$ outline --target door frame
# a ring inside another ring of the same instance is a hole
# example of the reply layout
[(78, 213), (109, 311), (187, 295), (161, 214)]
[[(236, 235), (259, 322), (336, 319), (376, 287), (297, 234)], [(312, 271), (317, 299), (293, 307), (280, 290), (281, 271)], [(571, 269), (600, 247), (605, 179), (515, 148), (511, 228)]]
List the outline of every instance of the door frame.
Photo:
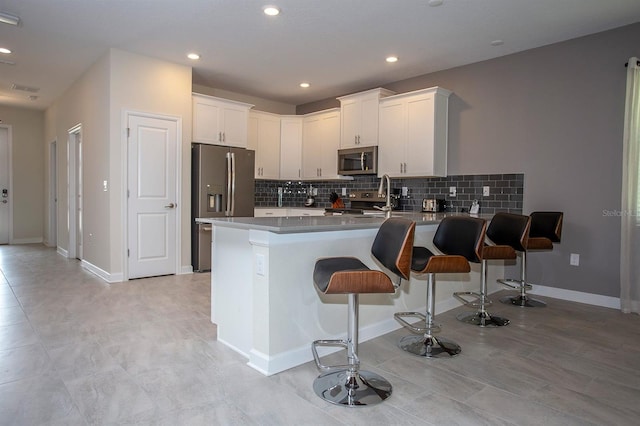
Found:
[(13, 244), (13, 181), (12, 174), (13, 176), (12, 157), (12, 125), (0, 124), (0, 128), (7, 129), (8, 147), (8, 189), (9, 193), (8, 202), (9, 206), (8, 223), (8, 235), (9, 245)]
[(58, 218), (57, 205), (58, 192), (57, 183), (57, 155), (58, 157), (57, 148), (57, 141), (53, 140), (49, 145), (49, 169), (48, 220), (49, 229), (47, 241), (47, 246), (52, 247), (57, 247), (57, 216)]
[(122, 127), (121, 132), (121, 136), (122, 161), (121, 165), (122, 175), (122, 185), (121, 189), (122, 199), (121, 207), (122, 243), (123, 281), (129, 281), (128, 248), (128, 210), (129, 206), (128, 199), (128, 181), (129, 177), (128, 172), (129, 155), (128, 146), (128, 128), (129, 118), (134, 116), (172, 121), (176, 123), (176, 180), (176, 198), (178, 205), (176, 209), (176, 238), (175, 236), (176, 256), (174, 270), (175, 275), (181, 274), (182, 246), (182, 193), (181, 189), (182, 177), (182, 118), (178, 116), (174, 116), (126, 109), (122, 111), (121, 118)]
[(78, 140), (82, 141), (82, 124), (78, 124), (68, 129), (67, 148), (67, 180), (68, 184), (67, 199), (67, 223), (68, 237), (67, 258), (74, 259), (83, 254), (78, 252), (78, 237), (77, 232), (79, 219), (77, 214), (78, 202), (78, 191), (81, 177), (78, 172), (82, 160), (78, 155)]

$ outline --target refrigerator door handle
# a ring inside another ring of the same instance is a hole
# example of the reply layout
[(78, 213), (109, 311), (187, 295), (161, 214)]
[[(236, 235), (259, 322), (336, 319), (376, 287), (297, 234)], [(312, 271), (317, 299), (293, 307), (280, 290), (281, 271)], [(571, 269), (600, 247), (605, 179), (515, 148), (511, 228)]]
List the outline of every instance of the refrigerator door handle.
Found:
[(231, 197), (231, 212), (230, 216), (234, 216), (235, 212), (235, 202), (236, 172), (235, 159), (235, 155), (232, 151), (231, 156), (231, 194), (230, 199)]
[(229, 216), (231, 211), (232, 185), (232, 166), (231, 153), (227, 151), (226, 156), (227, 182), (226, 199), (225, 216)]

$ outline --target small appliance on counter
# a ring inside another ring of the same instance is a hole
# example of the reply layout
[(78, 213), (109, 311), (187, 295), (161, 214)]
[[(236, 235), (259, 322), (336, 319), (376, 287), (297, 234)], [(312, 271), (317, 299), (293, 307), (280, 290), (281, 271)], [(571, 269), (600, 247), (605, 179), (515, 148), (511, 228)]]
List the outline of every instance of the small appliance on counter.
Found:
[(445, 199), (428, 199), (424, 198), (422, 204), (422, 212), (443, 212), (445, 209)]
[[(379, 195), (377, 190), (370, 190), (368, 191), (354, 191), (349, 194), (350, 205), (351, 209), (374, 210), (378, 212), (376, 208), (385, 206), (386, 202), (386, 194)], [(397, 209), (398, 205), (398, 198), (392, 195), (390, 198), (393, 210)]]

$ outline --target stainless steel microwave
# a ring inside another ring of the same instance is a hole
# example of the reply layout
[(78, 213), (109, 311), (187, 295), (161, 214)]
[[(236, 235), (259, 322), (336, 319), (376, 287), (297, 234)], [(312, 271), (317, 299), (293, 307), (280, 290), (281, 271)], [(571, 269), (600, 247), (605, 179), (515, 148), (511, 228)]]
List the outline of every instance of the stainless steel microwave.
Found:
[(377, 174), (377, 146), (371, 146), (369, 147), (362, 147), (338, 150), (338, 175), (354, 175)]

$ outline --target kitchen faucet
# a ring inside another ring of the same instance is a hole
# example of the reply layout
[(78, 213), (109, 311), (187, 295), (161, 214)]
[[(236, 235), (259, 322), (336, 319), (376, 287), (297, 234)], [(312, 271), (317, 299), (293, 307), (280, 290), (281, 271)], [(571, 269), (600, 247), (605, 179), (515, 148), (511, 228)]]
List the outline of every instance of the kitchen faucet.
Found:
[(386, 203), (384, 207), (374, 206), (376, 209), (381, 210), (385, 213), (385, 218), (387, 219), (391, 217), (392, 210), (391, 199), (391, 195), (390, 178), (388, 174), (384, 174), (381, 179), (379, 188), (378, 189), (378, 195), (380, 196), (384, 194), (383, 190), (385, 179), (386, 181), (386, 185), (387, 189), (386, 194)]

